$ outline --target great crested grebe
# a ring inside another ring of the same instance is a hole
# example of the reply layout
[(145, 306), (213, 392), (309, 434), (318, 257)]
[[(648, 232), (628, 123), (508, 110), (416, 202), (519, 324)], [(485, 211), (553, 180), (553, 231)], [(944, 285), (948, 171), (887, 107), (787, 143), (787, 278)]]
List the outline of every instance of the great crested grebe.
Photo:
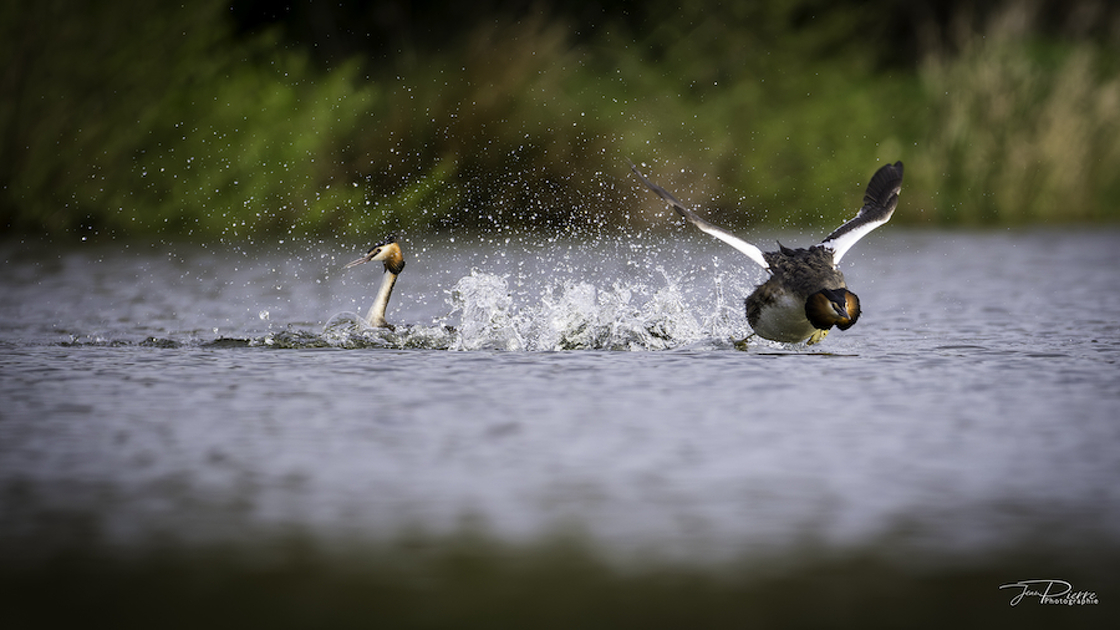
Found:
[(871, 178), (864, 197), (864, 203), (857, 215), (827, 236), (820, 244), (805, 248), (790, 249), (778, 243), (779, 251), (765, 252), (701, 218), (662, 188), (650, 181), (631, 162), (631, 168), (643, 183), (671, 205), (688, 221), (701, 230), (729, 244), (759, 264), (771, 274), (768, 280), (756, 288), (745, 300), (746, 317), (755, 334), (773, 341), (795, 343), (805, 340), (810, 345), (820, 342), (833, 326), (845, 331), (855, 324), (861, 313), (859, 298), (848, 289), (843, 275), (836, 266), (844, 255), (859, 239), (889, 220), (897, 206), (903, 175), (903, 165), (901, 161), (881, 167)]
[(394, 286), (398, 276), (403, 270), (405, 263), (401, 249), (394, 236), (391, 235), (384, 240), (372, 246), (365, 255), (345, 265), (344, 270), (364, 263), (378, 261), (382, 262), (384, 267), (383, 279), (374, 302), (365, 318), (371, 327), (377, 327), (394, 329), (394, 326), (388, 323), (385, 318), (386, 309)]

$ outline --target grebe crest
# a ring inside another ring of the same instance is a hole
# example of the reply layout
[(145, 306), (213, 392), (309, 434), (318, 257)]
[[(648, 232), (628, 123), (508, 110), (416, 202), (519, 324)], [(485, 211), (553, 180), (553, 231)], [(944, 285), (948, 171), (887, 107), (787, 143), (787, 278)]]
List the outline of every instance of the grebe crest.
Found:
[(402, 251), (394, 235), (389, 235), (386, 239), (373, 245), (364, 256), (348, 263), (343, 268), (347, 269), (368, 262), (380, 261), (384, 263), (384, 270), (399, 275), (403, 270), (405, 263)]
[(880, 167), (868, 183), (862, 208), (856, 215), (811, 248), (790, 248), (778, 243), (778, 251), (766, 252), (700, 217), (665, 190), (648, 179), (631, 163), (632, 170), (644, 184), (672, 206), (682, 217), (702, 231), (725, 242), (746, 255), (769, 272), (771, 276), (745, 299), (746, 317), (755, 334), (769, 340), (790, 343), (805, 341), (810, 345), (820, 342), (834, 326), (845, 331), (855, 324), (861, 313), (859, 297), (848, 289), (843, 275), (837, 266), (843, 256), (861, 238), (889, 220), (897, 206), (903, 177), (903, 165), (900, 161)]
[(385, 312), (394, 286), (398, 276), (403, 270), (405, 266), (402, 250), (396, 240), (395, 235), (390, 235), (384, 240), (373, 245), (364, 256), (348, 263), (343, 268), (347, 269), (368, 262), (383, 262), (383, 279), (374, 302), (370, 308), (365, 319), (370, 326), (393, 329), (395, 328), (385, 320)]

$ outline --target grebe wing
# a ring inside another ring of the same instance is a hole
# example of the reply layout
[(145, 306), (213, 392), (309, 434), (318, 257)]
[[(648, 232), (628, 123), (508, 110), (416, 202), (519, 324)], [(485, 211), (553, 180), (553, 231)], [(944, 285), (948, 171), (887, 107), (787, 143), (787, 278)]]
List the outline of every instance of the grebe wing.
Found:
[(871, 177), (864, 199), (864, 204), (857, 215), (828, 235), (821, 244), (833, 251), (833, 263), (838, 264), (846, 252), (864, 236), (876, 228), (888, 222), (897, 206), (903, 178), (903, 163), (899, 161), (893, 164), (884, 165)]
[(667, 202), (683, 217), (702, 231), (714, 237), (723, 241), (749, 257), (765, 269), (770, 269), (760, 249), (725, 230), (704, 220), (684, 205), (671, 194), (645, 177), (631, 161), (631, 168), (643, 183)]

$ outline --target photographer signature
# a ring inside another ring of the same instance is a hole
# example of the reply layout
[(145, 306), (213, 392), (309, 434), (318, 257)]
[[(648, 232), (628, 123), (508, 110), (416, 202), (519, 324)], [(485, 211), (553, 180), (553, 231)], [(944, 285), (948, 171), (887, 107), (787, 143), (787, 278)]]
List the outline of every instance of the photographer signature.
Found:
[(1052, 604), (1073, 606), (1099, 603), (1095, 592), (1085, 591), (1073, 592), (1073, 587), (1071, 583), (1065, 580), (1049, 579), (1036, 579), (1034, 580), (1025, 580), (1001, 585), (999, 589), (1020, 589), (1010, 601), (1010, 606), (1017, 606), (1025, 597), (1039, 597), (1039, 604)]

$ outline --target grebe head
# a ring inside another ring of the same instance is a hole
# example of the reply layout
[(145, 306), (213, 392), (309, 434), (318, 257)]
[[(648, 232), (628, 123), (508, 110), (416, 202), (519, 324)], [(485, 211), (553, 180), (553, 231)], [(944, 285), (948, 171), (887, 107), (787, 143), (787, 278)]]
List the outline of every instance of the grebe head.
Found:
[(860, 315), (860, 305), (858, 296), (844, 288), (834, 289), (825, 288), (809, 296), (805, 305), (806, 316), (810, 323), (818, 329), (828, 331), (833, 325), (842, 330), (847, 330), (855, 324)]
[(347, 264), (344, 268), (348, 268), (372, 261), (381, 261), (384, 266), (384, 272), (378, 293), (366, 317), (366, 321), (373, 327), (394, 328), (385, 320), (385, 312), (398, 276), (404, 268), (405, 264), (401, 250), (394, 236), (390, 235), (388, 238), (372, 246), (364, 256)]
[(401, 249), (397, 243), (394, 235), (390, 235), (388, 238), (372, 246), (364, 256), (345, 265), (344, 269), (373, 261), (381, 261), (384, 265), (384, 270), (396, 274), (400, 274), (404, 267), (405, 263)]

